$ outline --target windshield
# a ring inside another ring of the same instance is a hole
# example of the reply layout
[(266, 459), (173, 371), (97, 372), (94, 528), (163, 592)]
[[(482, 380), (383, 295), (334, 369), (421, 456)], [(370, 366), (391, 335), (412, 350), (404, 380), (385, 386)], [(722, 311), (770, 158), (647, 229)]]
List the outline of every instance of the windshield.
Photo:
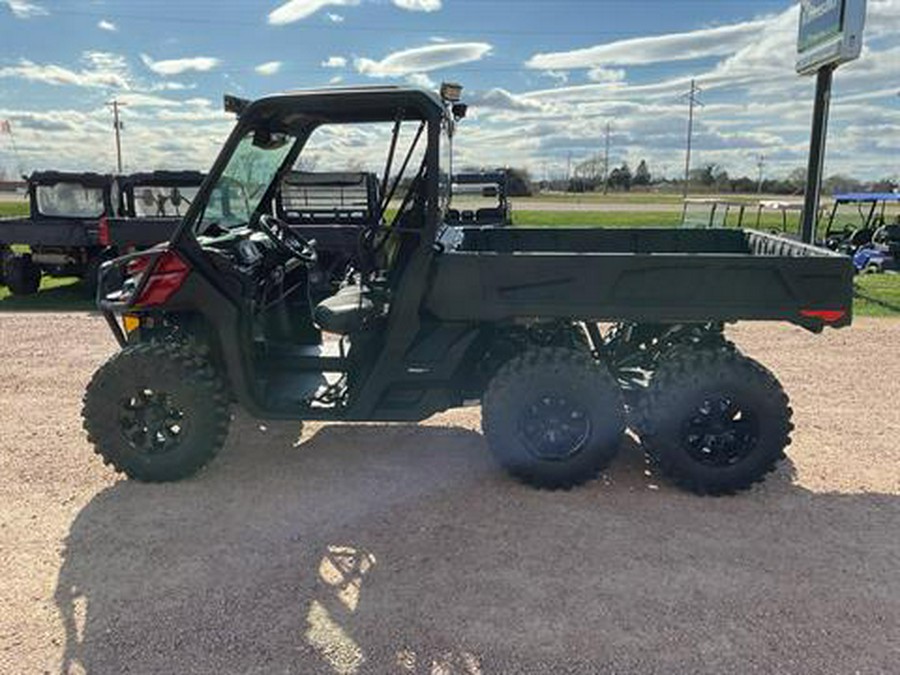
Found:
[(76, 183), (61, 183), (54, 185), (39, 185), (36, 191), (38, 211), (41, 215), (53, 217), (92, 218), (100, 217), (105, 211), (104, 192), (102, 188), (86, 187)]
[(134, 217), (180, 217), (193, 202), (199, 190), (198, 187), (152, 186), (136, 186), (133, 191), (134, 195)]
[(213, 188), (202, 216), (195, 229), (199, 235), (216, 228), (231, 229), (248, 225), (275, 177), (291, 150), (295, 139), (286, 135), (273, 136), (268, 143), (255, 142), (255, 135), (252, 131), (241, 140)]

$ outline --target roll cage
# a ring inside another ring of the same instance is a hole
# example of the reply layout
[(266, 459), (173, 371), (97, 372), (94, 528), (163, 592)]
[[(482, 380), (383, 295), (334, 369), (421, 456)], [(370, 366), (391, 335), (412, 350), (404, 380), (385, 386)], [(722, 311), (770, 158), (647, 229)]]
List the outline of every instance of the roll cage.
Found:
[(441, 219), (439, 200), (440, 137), (444, 126), (453, 117), (438, 96), (420, 89), (397, 87), (374, 87), (370, 88), (341, 88), (281, 94), (249, 102), (226, 96), (225, 107), (238, 115), (237, 123), (172, 240), (173, 246), (186, 251), (198, 251), (195, 228), (212, 196), (213, 191), (241, 141), (249, 134), (289, 134), (296, 139), (265, 192), (260, 198), (251, 217), (251, 225), (270, 209), (280, 184), (289, 175), (313, 133), (321, 126), (360, 123), (394, 123), (394, 135), (382, 185), (383, 211), (399, 186), (400, 176), (392, 183), (390, 175), (393, 165), (406, 170), (409, 158), (402, 164), (402, 153), (397, 153), (397, 139), (400, 125), (406, 122), (420, 122), (420, 133), (426, 144), (418, 191), (424, 203), (424, 219), (421, 225), (420, 244), (430, 246), (434, 241)]

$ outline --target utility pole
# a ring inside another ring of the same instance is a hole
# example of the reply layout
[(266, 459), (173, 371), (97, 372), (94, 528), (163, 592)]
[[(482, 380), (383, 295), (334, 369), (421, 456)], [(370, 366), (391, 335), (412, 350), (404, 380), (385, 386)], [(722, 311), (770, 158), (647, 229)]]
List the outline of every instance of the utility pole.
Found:
[(762, 194), (763, 188), (764, 170), (766, 158), (764, 154), (760, 154), (757, 159), (758, 175), (758, 194)]
[(121, 143), (121, 131), (123, 127), (122, 123), (120, 121), (119, 108), (125, 106), (125, 103), (121, 103), (116, 98), (106, 104), (112, 108), (114, 119), (115, 138), (116, 144), (117, 168), (117, 172), (120, 176), (123, 172), (122, 154)]
[(609, 167), (610, 145), (611, 125), (608, 121), (606, 125), (605, 144), (604, 175), (604, 195), (608, 195), (609, 181)]
[(688, 194), (688, 190), (691, 164), (692, 140), (694, 119), (694, 112), (695, 106), (703, 106), (697, 95), (702, 91), (696, 84), (696, 80), (692, 79), (690, 92), (685, 95), (689, 102), (689, 115), (685, 169), (683, 192), (683, 197), (686, 198)]
[(572, 164), (572, 151), (569, 151), (567, 155), (567, 161), (566, 180), (571, 181), (572, 176), (572, 172), (571, 168)]

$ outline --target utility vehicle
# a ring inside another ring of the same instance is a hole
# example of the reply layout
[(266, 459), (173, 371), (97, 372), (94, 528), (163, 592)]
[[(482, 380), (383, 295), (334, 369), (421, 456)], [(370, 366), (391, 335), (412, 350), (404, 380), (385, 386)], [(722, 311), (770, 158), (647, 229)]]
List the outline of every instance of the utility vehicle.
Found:
[[(731, 229), (533, 229), (449, 226), (448, 140), (465, 114), (458, 87), (446, 86), (441, 96), (418, 89), (387, 87), (309, 91), (272, 96), (253, 102), (228, 101), (240, 117), (180, 227), (168, 244), (103, 265), (98, 301), (122, 349), (96, 372), (85, 393), (83, 419), (88, 436), (103, 460), (135, 480), (170, 481), (188, 477), (207, 464), (224, 444), (234, 403), (260, 418), (344, 422), (416, 422), (449, 408), (480, 403), (487, 445), (502, 466), (523, 482), (545, 489), (570, 488), (595, 478), (614, 458), (629, 422), (663, 475), (702, 495), (734, 493), (762, 479), (782, 457), (792, 428), (789, 401), (773, 374), (724, 340), (722, 324), (743, 319), (787, 321), (815, 332), (851, 323), (852, 269), (847, 257), (764, 233)], [(273, 194), (319, 136), (342, 147), (360, 147), (347, 125), (367, 124), (359, 139), (385, 139), (388, 192), (399, 196), (397, 213), (369, 225), (360, 240), (360, 263), (337, 292), (310, 307), (307, 278), (316, 264), (316, 245), (283, 222), (271, 207)], [(598, 322), (618, 322), (604, 339)], [(368, 124), (392, 130), (390, 134), (372, 133)]]
[(463, 203), (460, 208), (449, 208), (446, 214), (446, 221), (451, 224), (507, 226), (512, 225), (512, 208), (509, 198), (508, 180), (509, 176), (507, 170), (499, 170), (494, 172), (467, 172), (454, 175), (452, 189), (455, 202), (461, 199)]
[[(196, 172), (154, 172), (115, 177), (108, 175), (47, 171), (34, 173), (28, 178), (29, 218), (0, 218), (0, 283), (5, 282), (16, 296), (37, 293), (42, 275), (82, 278), (89, 291), (93, 295), (99, 264), (122, 253), (153, 246), (168, 239), (181, 221), (181, 217), (203, 180), (204, 175)], [(28, 252), (13, 253), (12, 245), (28, 246)]]
[[(30, 202), (29, 218), (0, 218), (0, 275), (13, 294), (28, 295), (37, 292), (43, 272), (52, 276), (86, 276), (95, 274), (105, 246), (101, 241), (101, 219), (113, 211), (113, 178), (108, 175), (48, 171), (33, 173), (28, 179), (27, 189)], [(29, 253), (15, 253), (12, 246), (16, 244), (29, 246)]]

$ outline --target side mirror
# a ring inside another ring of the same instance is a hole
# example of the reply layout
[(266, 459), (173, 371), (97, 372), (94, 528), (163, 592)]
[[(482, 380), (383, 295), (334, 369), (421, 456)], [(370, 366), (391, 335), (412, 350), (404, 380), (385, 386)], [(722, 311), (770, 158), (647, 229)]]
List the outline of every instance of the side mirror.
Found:
[(288, 138), (285, 134), (275, 133), (265, 129), (259, 129), (254, 132), (253, 146), (267, 150), (273, 150), (281, 148), (288, 143)]

